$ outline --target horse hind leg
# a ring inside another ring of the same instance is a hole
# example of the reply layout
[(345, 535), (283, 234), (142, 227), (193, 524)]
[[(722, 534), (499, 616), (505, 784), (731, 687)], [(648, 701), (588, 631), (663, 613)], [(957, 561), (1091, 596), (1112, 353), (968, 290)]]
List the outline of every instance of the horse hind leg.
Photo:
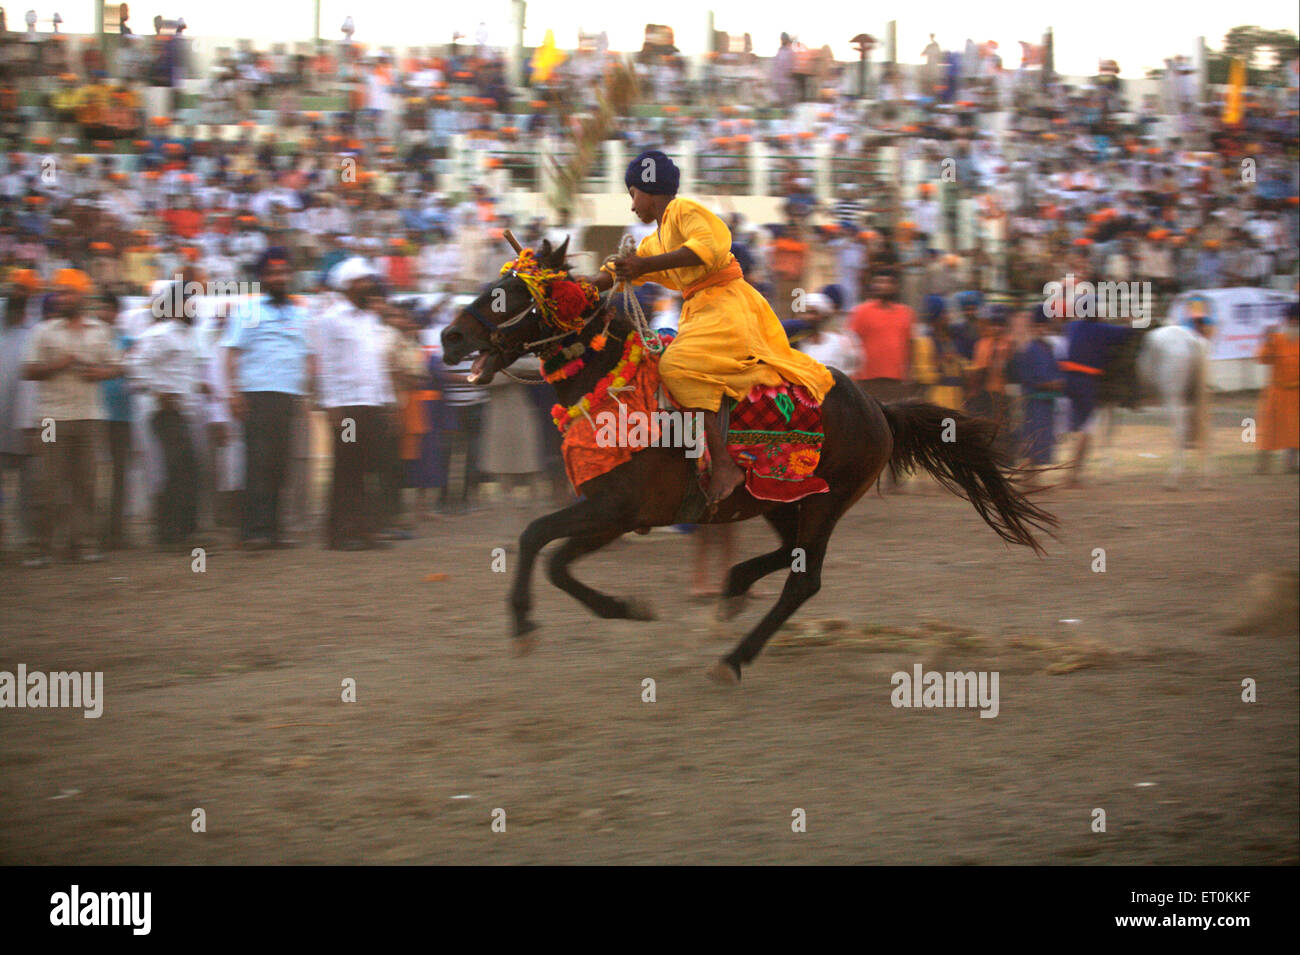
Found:
[(760, 579), (784, 567), (792, 566), (793, 556), (798, 526), (798, 504), (788, 504), (762, 515), (781, 536), (781, 545), (773, 551), (742, 561), (729, 569), (723, 591), (717, 606), (717, 620), (730, 620), (741, 612), (748, 597), (748, 590)]
[(797, 564), (792, 568), (776, 604), (727, 656), (718, 661), (709, 671), (709, 676), (717, 682), (727, 685), (739, 684), (742, 666), (749, 664), (761, 651), (767, 642), (798, 608), (820, 590), (822, 567), (831, 532), (845, 509), (845, 502), (827, 495), (802, 503), (794, 545), (803, 549), (804, 566), (800, 569)]
[(651, 605), (642, 598), (621, 599), (602, 593), (578, 581), (570, 572), (569, 568), (573, 561), (605, 546), (621, 535), (623, 531), (615, 529), (584, 537), (574, 537), (567, 540), (549, 558), (546, 571), (548, 580), (558, 588), (571, 595), (601, 619), (628, 619), (646, 621), (656, 619)]

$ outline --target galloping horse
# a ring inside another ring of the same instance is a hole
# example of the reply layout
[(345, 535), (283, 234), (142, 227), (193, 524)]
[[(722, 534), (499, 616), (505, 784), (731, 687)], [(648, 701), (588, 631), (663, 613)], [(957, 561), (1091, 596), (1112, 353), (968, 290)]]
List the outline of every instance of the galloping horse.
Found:
[[(741, 671), (797, 608), (819, 591), (827, 544), (837, 522), (889, 467), (896, 474), (923, 468), (954, 493), (970, 501), (982, 519), (1004, 540), (1042, 551), (1033, 529), (1048, 532), (1058, 521), (1022, 495), (994, 441), (997, 424), (936, 405), (910, 401), (884, 404), (866, 395), (839, 370), (830, 369), (835, 383), (822, 402), (824, 441), (816, 475), (829, 484), (829, 491), (786, 503), (755, 499), (742, 486), (698, 522), (725, 523), (762, 516), (781, 538), (778, 548), (736, 564), (728, 573), (722, 596), (724, 616), (732, 616), (755, 581), (782, 568), (791, 569), (777, 603), (708, 674), (719, 683), (738, 684)], [(682, 448), (646, 447), (612, 470), (581, 485), (580, 501), (530, 523), (519, 540), (519, 564), (508, 604), (517, 653), (533, 649), (531, 577), (540, 550), (555, 539), (566, 539), (547, 564), (547, 578), (603, 619), (654, 619), (650, 606), (641, 599), (621, 599), (594, 590), (571, 576), (570, 563), (631, 531), (676, 523), (697, 472)], [(475, 354), (470, 379), (482, 385), (527, 352), (546, 353), (539, 341), (556, 338), (535, 301), (533, 288), (509, 268), (457, 316), (441, 335), (445, 362), (456, 365)], [(587, 395), (621, 358), (618, 346), (595, 351), (580, 372), (555, 384), (560, 401), (568, 407)], [(558, 344), (588, 343), (603, 327), (607, 302), (583, 312), (584, 327), (562, 339)], [(564, 271), (568, 239), (556, 249), (545, 241), (536, 254), (540, 266)], [(637, 333), (630, 321), (617, 317), (608, 322), (607, 335), (617, 343)], [(803, 549), (804, 569), (794, 571), (796, 547)]]

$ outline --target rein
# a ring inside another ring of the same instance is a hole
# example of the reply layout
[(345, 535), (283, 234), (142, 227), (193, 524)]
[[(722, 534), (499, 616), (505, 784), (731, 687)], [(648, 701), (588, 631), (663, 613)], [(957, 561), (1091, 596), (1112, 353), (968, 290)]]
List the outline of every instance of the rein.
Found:
[[(617, 288), (621, 291), (623, 312), (628, 315), (636, 332), (641, 339), (643, 348), (652, 353), (657, 354), (663, 351), (664, 346), (658, 335), (649, 328), (649, 323), (634, 292), (631, 281), (620, 281), (616, 279), (616, 285), (611, 287), (609, 294), (611, 298)], [(620, 257), (625, 257), (635, 253), (636, 243), (630, 234), (625, 234), (621, 240), (617, 256), (608, 256), (601, 267), (608, 265)]]

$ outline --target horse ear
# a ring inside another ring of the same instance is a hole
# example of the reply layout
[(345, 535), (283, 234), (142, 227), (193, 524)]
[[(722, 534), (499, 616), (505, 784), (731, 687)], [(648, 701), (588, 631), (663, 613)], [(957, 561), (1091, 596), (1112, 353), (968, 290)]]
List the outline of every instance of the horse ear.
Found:
[(567, 254), (567, 250), (571, 236), (566, 235), (562, 244), (552, 252), (550, 263), (552, 268), (562, 269), (564, 267)]
[(538, 260), (543, 263), (549, 263), (552, 253), (552, 247), (548, 239), (543, 239), (539, 249)]

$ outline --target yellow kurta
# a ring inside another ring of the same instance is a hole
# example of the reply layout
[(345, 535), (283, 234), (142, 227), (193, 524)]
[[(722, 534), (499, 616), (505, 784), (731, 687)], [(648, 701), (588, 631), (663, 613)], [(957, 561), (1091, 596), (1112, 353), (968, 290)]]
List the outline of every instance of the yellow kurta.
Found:
[[(718, 411), (724, 394), (735, 400), (744, 399), (755, 385), (775, 386), (783, 380), (802, 386), (820, 403), (834, 383), (825, 366), (791, 347), (779, 320), (764, 298), (742, 278), (699, 290), (684, 302), (677, 336), (665, 350), (659, 362), (660, 375), (674, 399), (687, 408)], [(633, 283), (639, 285), (649, 281), (680, 291), (733, 264), (730, 231), (722, 220), (697, 202), (677, 196), (667, 207), (657, 233), (643, 239), (636, 255), (647, 258), (689, 247), (700, 259), (703, 265), (647, 274)]]
[(952, 383), (953, 378), (962, 378), (966, 371), (967, 361), (955, 350), (942, 356), (942, 360), (937, 363), (933, 338), (928, 335), (920, 335), (913, 338), (913, 374), (916, 381), (925, 386), (926, 401), (951, 409), (960, 409), (965, 398), (962, 385)]

